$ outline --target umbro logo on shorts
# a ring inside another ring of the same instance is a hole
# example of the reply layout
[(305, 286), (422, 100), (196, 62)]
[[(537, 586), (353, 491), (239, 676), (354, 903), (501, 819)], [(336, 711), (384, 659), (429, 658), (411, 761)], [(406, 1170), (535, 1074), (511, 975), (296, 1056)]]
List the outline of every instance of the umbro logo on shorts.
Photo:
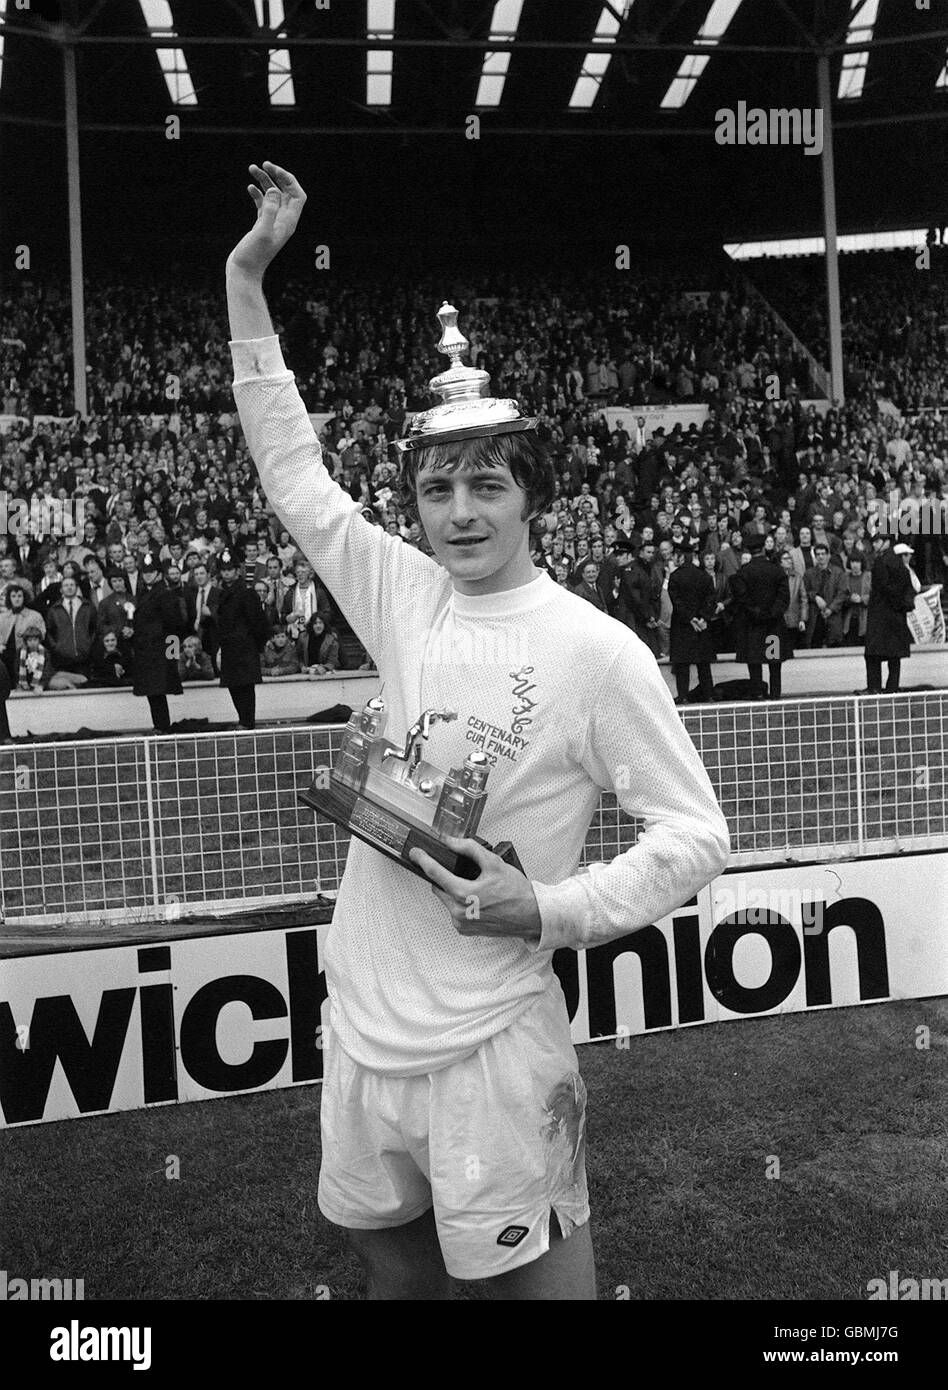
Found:
[(515, 1226), (508, 1226), (498, 1237), (497, 1244), (510, 1247), (515, 1247), (529, 1232), (529, 1228), (513, 1225)]

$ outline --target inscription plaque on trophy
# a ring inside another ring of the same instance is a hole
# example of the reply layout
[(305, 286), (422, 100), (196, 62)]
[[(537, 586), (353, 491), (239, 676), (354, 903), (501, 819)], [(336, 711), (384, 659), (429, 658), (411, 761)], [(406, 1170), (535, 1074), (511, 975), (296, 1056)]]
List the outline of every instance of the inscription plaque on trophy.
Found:
[(342, 744), (331, 768), (317, 768), (312, 785), (299, 796), (305, 805), (348, 829), (351, 833), (430, 883), (422, 869), (408, 858), (411, 848), (420, 848), (458, 877), (474, 880), (481, 871), (472, 859), (451, 849), (443, 836), (473, 837), (519, 871), (524, 872), (511, 843), (503, 840), (492, 846), (475, 834), (485, 808), (489, 763), (484, 753), (470, 752), (462, 765), (444, 772), (421, 758), (422, 742), (428, 738), (431, 725), (439, 720), (449, 722), (457, 717), (456, 712), (425, 710), (411, 727), (401, 748), (384, 737), (387, 713), (380, 695), (368, 701), (361, 712), (353, 712), (344, 731)]

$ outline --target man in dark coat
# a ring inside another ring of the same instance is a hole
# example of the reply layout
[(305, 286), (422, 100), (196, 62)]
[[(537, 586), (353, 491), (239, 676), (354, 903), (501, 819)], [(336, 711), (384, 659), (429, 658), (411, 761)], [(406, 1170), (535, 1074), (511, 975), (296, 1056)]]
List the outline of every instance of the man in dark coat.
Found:
[(140, 564), (141, 581), (135, 605), (133, 647), (135, 676), (132, 693), (148, 698), (155, 732), (170, 733), (171, 725), (167, 696), (183, 694), (178, 672), (178, 643), (184, 634), (184, 624), (178, 598), (164, 584), (157, 556), (146, 554)]
[(257, 594), (247, 587), (240, 575), (240, 562), (232, 552), (224, 550), (219, 557), (219, 572), (222, 581), (217, 609), (219, 647), (220, 684), (228, 689), (238, 715), (239, 727), (249, 729), (255, 728), (255, 687), (262, 679), (260, 656), (269, 636), (269, 625)]
[(697, 666), (701, 700), (709, 702), (715, 698), (710, 666), (715, 656), (709, 625), (714, 615), (715, 601), (714, 582), (704, 568), (699, 568), (697, 548), (687, 539), (676, 548), (682, 562), (668, 576), (668, 595), (672, 605), (669, 658), (676, 680), (677, 694), (676, 705), (687, 703), (690, 689), (690, 672), (692, 663)]
[(619, 589), (614, 616), (631, 627), (657, 658), (659, 654), (658, 622), (661, 596), (661, 579), (655, 565), (655, 545), (653, 541), (642, 542), (638, 557), (620, 574)]
[(890, 550), (887, 536), (877, 534), (872, 541), (876, 555), (873, 565), (867, 615), (865, 654), (867, 689), (861, 693), (882, 694), (882, 661), (889, 663), (885, 692), (893, 692), (899, 690), (901, 660), (910, 656), (911, 636), (906, 619), (907, 614), (914, 610), (915, 590), (905, 557), (911, 556), (912, 548), (901, 542)]
[(783, 616), (790, 603), (789, 580), (782, 568), (763, 554), (764, 537), (752, 535), (746, 544), (752, 558), (731, 577), (730, 589), (734, 602), (734, 626), (736, 659), (747, 663), (753, 699), (764, 699), (766, 694), (762, 678), (763, 662), (768, 663), (770, 699), (781, 698), (781, 665), (784, 655), (782, 648)]

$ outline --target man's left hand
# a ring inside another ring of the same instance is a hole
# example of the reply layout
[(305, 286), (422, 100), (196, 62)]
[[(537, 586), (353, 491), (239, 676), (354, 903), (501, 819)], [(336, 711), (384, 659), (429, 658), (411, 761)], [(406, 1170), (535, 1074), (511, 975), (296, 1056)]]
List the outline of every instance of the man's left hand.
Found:
[(466, 936), (517, 936), (539, 942), (542, 926), (537, 902), (529, 879), (473, 838), (444, 836), (445, 843), (453, 850), (474, 861), (481, 871), (476, 879), (463, 879), (451, 873), (422, 849), (411, 849), (409, 857), (432, 882), (432, 890), (445, 904), (459, 933)]

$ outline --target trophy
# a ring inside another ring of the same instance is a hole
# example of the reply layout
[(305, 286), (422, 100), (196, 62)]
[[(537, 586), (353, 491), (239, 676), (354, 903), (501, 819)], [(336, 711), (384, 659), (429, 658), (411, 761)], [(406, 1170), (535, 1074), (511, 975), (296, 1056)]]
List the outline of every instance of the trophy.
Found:
[[(492, 847), (475, 834), (484, 809), (489, 766), (485, 753), (472, 751), (461, 765), (445, 773), (420, 757), (432, 723), (457, 719), (456, 711), (424, 710), (409, 730), (402, 749), (384, 738), (387, 710), (379, 695), (351, 716), (332, 769), (318, 768), (316, 778), (300, 800), (430, 883), (423, 871), (408, 859), (409, 850), (418, 846), (458, 877), (475, 879), (481, 870), (472, 860), (451, 850), (441, 837), (447, 835), (475, 838), (518, 870), (524, 872), (512, 845), (505, 840)], [(490, 374), (460, 362), (471, 344), (457, 327), (458, 310), (445, 301), (436, 315), (442, 330), (437, 349), (449, 358), (449, 368), (429, 381), (430, 390), (442, 398), (440, 404), (410, 417), (407, 436), (392, 443), (400, 456), (434, 445), (538, 428), (539, 419), (523, 417), (516, 400), (489, 397)]]
[(318, 768), (310, 789), (299, 794), (302, 802), (430, 883), (425, 872), (408, 857), (411, 848), (421, 848), (458, 878), (476, 879), (481, 869), (472, 859), (449, 848), (442, 836), (472, 837), (523, 873), (522, 866), (510, 842), (503, 840), (492, 846), (475, 835), (486, 803), (486, 785), (490, 768), (486, 754), (473, 750), (460, 765), (445, 773), (422, 758), (422, 745), (433, 723), (457, 719), (455, 711), (425, 710), (411, 726), (401, 749), (383, 736), (388, 714), (382, 696), (374, 697), (350, 717), (332, 768)]

